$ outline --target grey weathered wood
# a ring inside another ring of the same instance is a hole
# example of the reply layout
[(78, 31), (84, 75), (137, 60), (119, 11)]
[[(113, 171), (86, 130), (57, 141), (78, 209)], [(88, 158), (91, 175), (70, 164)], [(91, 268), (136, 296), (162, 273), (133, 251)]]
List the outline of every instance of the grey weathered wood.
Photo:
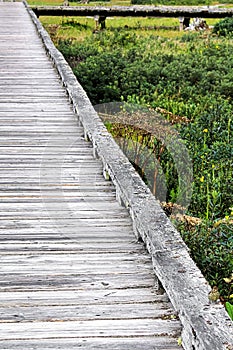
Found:
[(172, 337), (177, 336), (177, 321), (173, 320), (150, 319), (140, 320), (142, 319), (126, 320), (123, 319), (119, 320), (111, 320), (98, 320), (76, 321), (50, 322), (45, 324), (41, 322), (32, 322), (28, 323), (22, 322), (16, 324), (8, 323), (2, 323), (0, 333), (4, 334), (4, 338), (7, 340), (23, 339), (37, 339), (50, 337), (51, 338), (68, 338), (99, 337), (97, 336), (106, 337), (133, 337), (135, 333), (139, 336), (155, 336), (166, 335)]
[(117, 195), (121, 202), (128, 208), (133, 219), (135, 234), (142, 238), (151, 254), (154, 268), (177, 310), (183, 326), (182, 337), (185, 349), (206, 350), (206, 349), (225, 350), (233, 345), (233, 325), (222, 304), (213, 305), (209, 303), (208, 294), (210, 288), (200, 271), (191, 259), (187, 248), (180, 236), (162, 211), (155, 199), (117, 146), (111, 136), (107, 134), (106, 130), (82, 88), (78, 83), (70, 68), (62, 56), (55, 48), (48, 35), (39, 22), (33, 12), (29, 10), (47, 49), (56, 65), (62, 80), (65, 82), (67, 90), (88, 137), (92, 141), (95, 148), (95, 152), (100, 158), (113, 181), (116, 187)]
[[(166, 337), (146, 337), (144, 336), (142, 337), (139, 336), (134, 338), (110, 338), (98, 337), (94, 338), (64, 339), (41, 339), (39, 343), (37, 340), (28, 340), (27, 343), (29, 349), (41, 350), (42, 347), (45, 350), (57, 349), (62, 350), (75, 350), (79, 349), (86, 350), (94, 350), (99, 349), (104, 350), (108, 349), (115, 350), (142, 350), (142, 344), (144, 344), (145, 349), (150, 350), (163, 350), (167, 349), (172, 350), (177, 350), (181, 348), (175, 345), (173, 340)], [(8, 341), (10, 340), (1, 342), (1, 350), (25, 350), (25, 340), (16, 340)]]
[(141, 349), (179, 350), (177, 340), (181, 332), (180, 322), (165, 292), (160, 286), (152, 267), (151, 259), (142, 243), (138, 243), (133, 231), (132, 221), (126, 208), (121, 207), (116, 200), (116, 192), (112, 182), (104, 180), (102, 161), (93, 158), (93, 148), (90, 142), (85, 142), (84, 129), (80, 125), (56, 69), (47, 54), (27, 11), (22, 3), (0, 3), (0, 243), (0, 350), (51, 349)]
[(107, 17), (112, 17), (116, 16), (125, 17), (176, 17), (174, 18), (183, 17), (190, 17), (213, 18), (220, 18), (231, 17), (233, 14), (233, 8), (224, 8), (201, 6), (203, 7), (181, 6), (183, 7), (175, 6), (139, 6), (135, 5), (133, 6), (87, 6), (73, 6), (69, 7), (55, 6), (33, 6), (31, 7), (37, 16), (93, 16), (97, 15)]
[(136, 319), (158, 318), (163, 317), (168, 319), (174, 316), (172, 308), (164, 309), (164, 303), (158, 301), (156, 310), (151, 310), (151, 304), (141, 303), (143, 304), (138, 303), (136, 309), (134, 304), (126, 304), (104, 305), (106, 304), (98, 305), (59, 305), (51, 307), (45, 305), (34, 307), (34, 315), (32, 315), (29, 308), (25, 306), (19, 309), (17, 306), (11, 309), (0, 308), (0, 323), (5, 322), (14, 322), (15, 320), (22, 321), (26, 318), (26, 322), (34, 321), (34, 316), (40, 322), (45, 321), (43, 322), (55, 321), (61, 319), (65, 321), (74, 320), (85, 320), (98, 318), (98, 320), (105, 319)]

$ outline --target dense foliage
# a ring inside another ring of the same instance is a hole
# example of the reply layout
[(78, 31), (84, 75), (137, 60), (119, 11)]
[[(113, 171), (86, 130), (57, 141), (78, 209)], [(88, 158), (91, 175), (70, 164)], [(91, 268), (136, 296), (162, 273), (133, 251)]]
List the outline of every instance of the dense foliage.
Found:
[(213, 32), (221, 36), (233, 36), (233, 18), (231, 17), (227, 18), (226, 18), (219, 22), (214, 26)]
[[(196, 35), (186, 34), (177, 42), (166, 39), (151, 37), (140, 43), (135, 34), (115, 31), (108, 33), (102, 33), (82, 44), (70, 47), (67, 43), (61, 42), (59, 47), (73, 66), (76, 75), (88, 94), (93, 104), (125, 100), (147, 104), (154, 108), (162, 107), (177, 115), (183, 115), (189, 118), (193, 122), (187, 125), (180, 125), (179, 130), (193, 157), (195, 180), (193, 201), (189, 211), (194, 215), (214, 219), (229, 215), (232, 202), (231, 189), (233, 184), (232, 179), (232, 124), (233, 70), (233, 46), (227, 41), (218, 44), (207, 40), (198, 43)], [(182, 48), (183, 43), (186, 48), (185, 54)], [(154, 53), (149, 49), (153, 48)]]
[[(233, 270), (233, 235), (232, 231), (233, 201), (232, 191), (233, 185), (232, 173), (233, 157), (233, 123), (232, 119), (233, 101), (233, 42), (229, 39), (219, 39), (210, 33), (185, 33), (180, 38), (170, 39), (154, 35), (140, 37), (131, 31), (124, 28), (122, 30), (99, 32), (78, 45), (69, 41), (60, 41), (58, 46), (70, 63), (78, 79), (88, 94), (93, 104), (105, 103), (115, 101), (127, 101), (131, 103), (149, 106), (154, 109), (161, 108), (174, 116), (181, 116), (181, 122), (176, 123), (176, 127), (190, 152), (193, 163), (194, 179), (192, 200), (188, 210), (189, 215), (198, 217), (202, 220), (200, 224), (190, 230), (185, 223), (178, 225), (184, 239), (189, 245), (194, 259), (212, 285), (217, 284), (225, 298), (232, 297), (231, 284), (227, 284), (223, 279), (228, 277)], [(178, 191), (177, 176), (174, 165), (165, 148), (158, 144), (157, 151), (157, 158), (165, 174), (168, 188), (166, 202), (175, 200)], [(141, 134), (134, 134), (134, 138), (139, 135), (138, 139), (142, 140)], [(182, 123), (182, 117), (186, 118), (187, 123)]]
[(232, 260), (233, 244), (233, 228), (226, 220), (213, 223), (214, 222), (203, 222), (195, 227), (191, 227), (188, 221), (182, 222), (176, 220), (175, 223), (183, 238), (191, 249), (191, 255), (201, 270), (204, 275), (211, 283), (211, 284), (219, 287), (222, 296), (224, 296), (225, 300), (233, 299), (233, 281), (229, 278), (232, 273), (233, 264)]

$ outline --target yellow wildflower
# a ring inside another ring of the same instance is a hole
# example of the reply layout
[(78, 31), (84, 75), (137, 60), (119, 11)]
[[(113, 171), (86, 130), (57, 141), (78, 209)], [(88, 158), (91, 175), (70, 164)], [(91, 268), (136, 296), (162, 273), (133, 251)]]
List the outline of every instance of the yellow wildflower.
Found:
[(182, 338), (180, 336), (177, 341), (178, 346), (182, 346)]
[(204, 177), (203, 175), (200, 179), (200, 182), (204, 182)]
[(207, 133), (208, 131), (207, 127), (206, 129), (203, 130), (204, 133)]

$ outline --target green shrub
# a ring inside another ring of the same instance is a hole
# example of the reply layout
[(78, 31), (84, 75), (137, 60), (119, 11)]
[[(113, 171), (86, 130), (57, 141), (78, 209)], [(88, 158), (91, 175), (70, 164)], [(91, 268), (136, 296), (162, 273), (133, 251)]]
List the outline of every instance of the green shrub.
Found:
[(233, 19), (232, 17), (228, 17), (215, 24), (214, 28), (213, 29), (213, 33), (215, 33), (219, 35), (220, 36), (232, 36), (233, 34)]
[(192, 228), (188, 227), (188, 223), (179, 222), (175, 222), (184, 240), (188, 245), (190, 249), (192, 257), (206, 278), (212, 286), (218, 285), (220, 293), (226, 300), (232, 299), (233, 285), (225, 282), (225, 279), (231, 275), (233, 270), (233, 259), (232, 255), (233, 247), (233, 228), (232, 224), (227, 224), (227, 222), (219, 223), (220, 224), (206, 221)]
[[(233, 46), (227, 41), (220, 44), (210, 42), (203, 45), (198, 36), (187, 34), (189, 38), (187, 42), (184, 35), (179, 41), (173, 41), (152, 36), (140, 41), (135, 34), (126, 30), (101, 33), (78, 45), (70, 45), (66, 42), (59, 42), (59, 48), (71, 64), (78, 79), (88, 94), (93, 104), (125, 100), (134, 103), (142, 102), (154, 108), (161, 107), (177, 115), (186, 115), (192, 122), (185, 125), (176, 125), (192, 156), (194, 172), (193, 196), (189, 210), (191, 215), (214, 220), (229, 214), (229, 209), (232, 205), (232, 165), (233, 161), (232, 138), (233, 133), (232, 110), (233, 92), (232, 88), (233, 74)], [(168, 160), (164, 153), (161, 159), (166, 174), (174, 174), (166, 164)], [(172, 193), (177, 183), (167, 177), (168, 193)], [(176, 48), (185, 43), (187, 51), (175, 53)], [(167, 200), (171, 199), (169, 194)]]

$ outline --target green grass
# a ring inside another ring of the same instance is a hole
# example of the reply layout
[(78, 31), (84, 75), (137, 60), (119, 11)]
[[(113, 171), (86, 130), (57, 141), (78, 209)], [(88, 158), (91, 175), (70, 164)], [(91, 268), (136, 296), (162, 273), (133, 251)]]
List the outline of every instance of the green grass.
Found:
[[(147, 37), (153, 35), (170, 38), (174, 38), (182, 36), (184, 34), (178, 31), (179, 23), (177, 19), (161, 18), (136, 18), (132, 17), (128, 18), (120, 17), (116, 17), (112, 18), (107, 18), (106, 23), (107, 31), (117, 30), (121, 30), (126, 27), (127, 31), (132, 31), (138, 35), (143, 37)], [(55, 17), (41, 16), (40, 20), (55, 42), (58, 38), (63, 40), (68, 39), (81, 42), (86, 38), (93, 35), (93, 32), (95, 28), (95, 22), (93, 18), (81, 17)], [(158, 29), (162, 27), (171, 27), (175, 29)]]
[[(108, 31), (121, 30), (125, 28), (126, 31), (133, 32), (139, 37), (145, 38), (152, 36), (157, 36), (174, 40), (183, 36), (186, 32), (181, 32), (178, 30), (179, 26), (179, 21), (175, 18), (144, 18), (140, 17), (136, 18), (132, 17), (124, 18), (126, 17), (112, 17), (106, 19), (106, 30)], [(73, 41), (81, 42), (88, 37), (92, 36), (95, 29), (95, 22), (93, 18), (81, 17), (57, 17), (41, 16), (40, 20), (50, 34), (56, 44), (58, 38), (63, 40), (70, 39)], [(210, 19), (206, 22), (212, 27), (219, 20), (215, 19)], [(185, 50), (185, 47), (178, 50)], [(204, 37), (208, 34), (204, 33)], [(193, 33), (194, 35), (198, 33)]]
[[(77, 1), (78, 2), (70, 2), (69, 5), (72, 6), (115, 6), (115, 5), (128, 6), (130, 5), (130, 0), (112, 0), (108, 2), (98, 1), (91, 1), (89, 4), (85, 5)], [(28, 3), (29, 5), (40, 6), (60, 6), (64, 3), (63, 2), (62, 0), (29, 0)]]

